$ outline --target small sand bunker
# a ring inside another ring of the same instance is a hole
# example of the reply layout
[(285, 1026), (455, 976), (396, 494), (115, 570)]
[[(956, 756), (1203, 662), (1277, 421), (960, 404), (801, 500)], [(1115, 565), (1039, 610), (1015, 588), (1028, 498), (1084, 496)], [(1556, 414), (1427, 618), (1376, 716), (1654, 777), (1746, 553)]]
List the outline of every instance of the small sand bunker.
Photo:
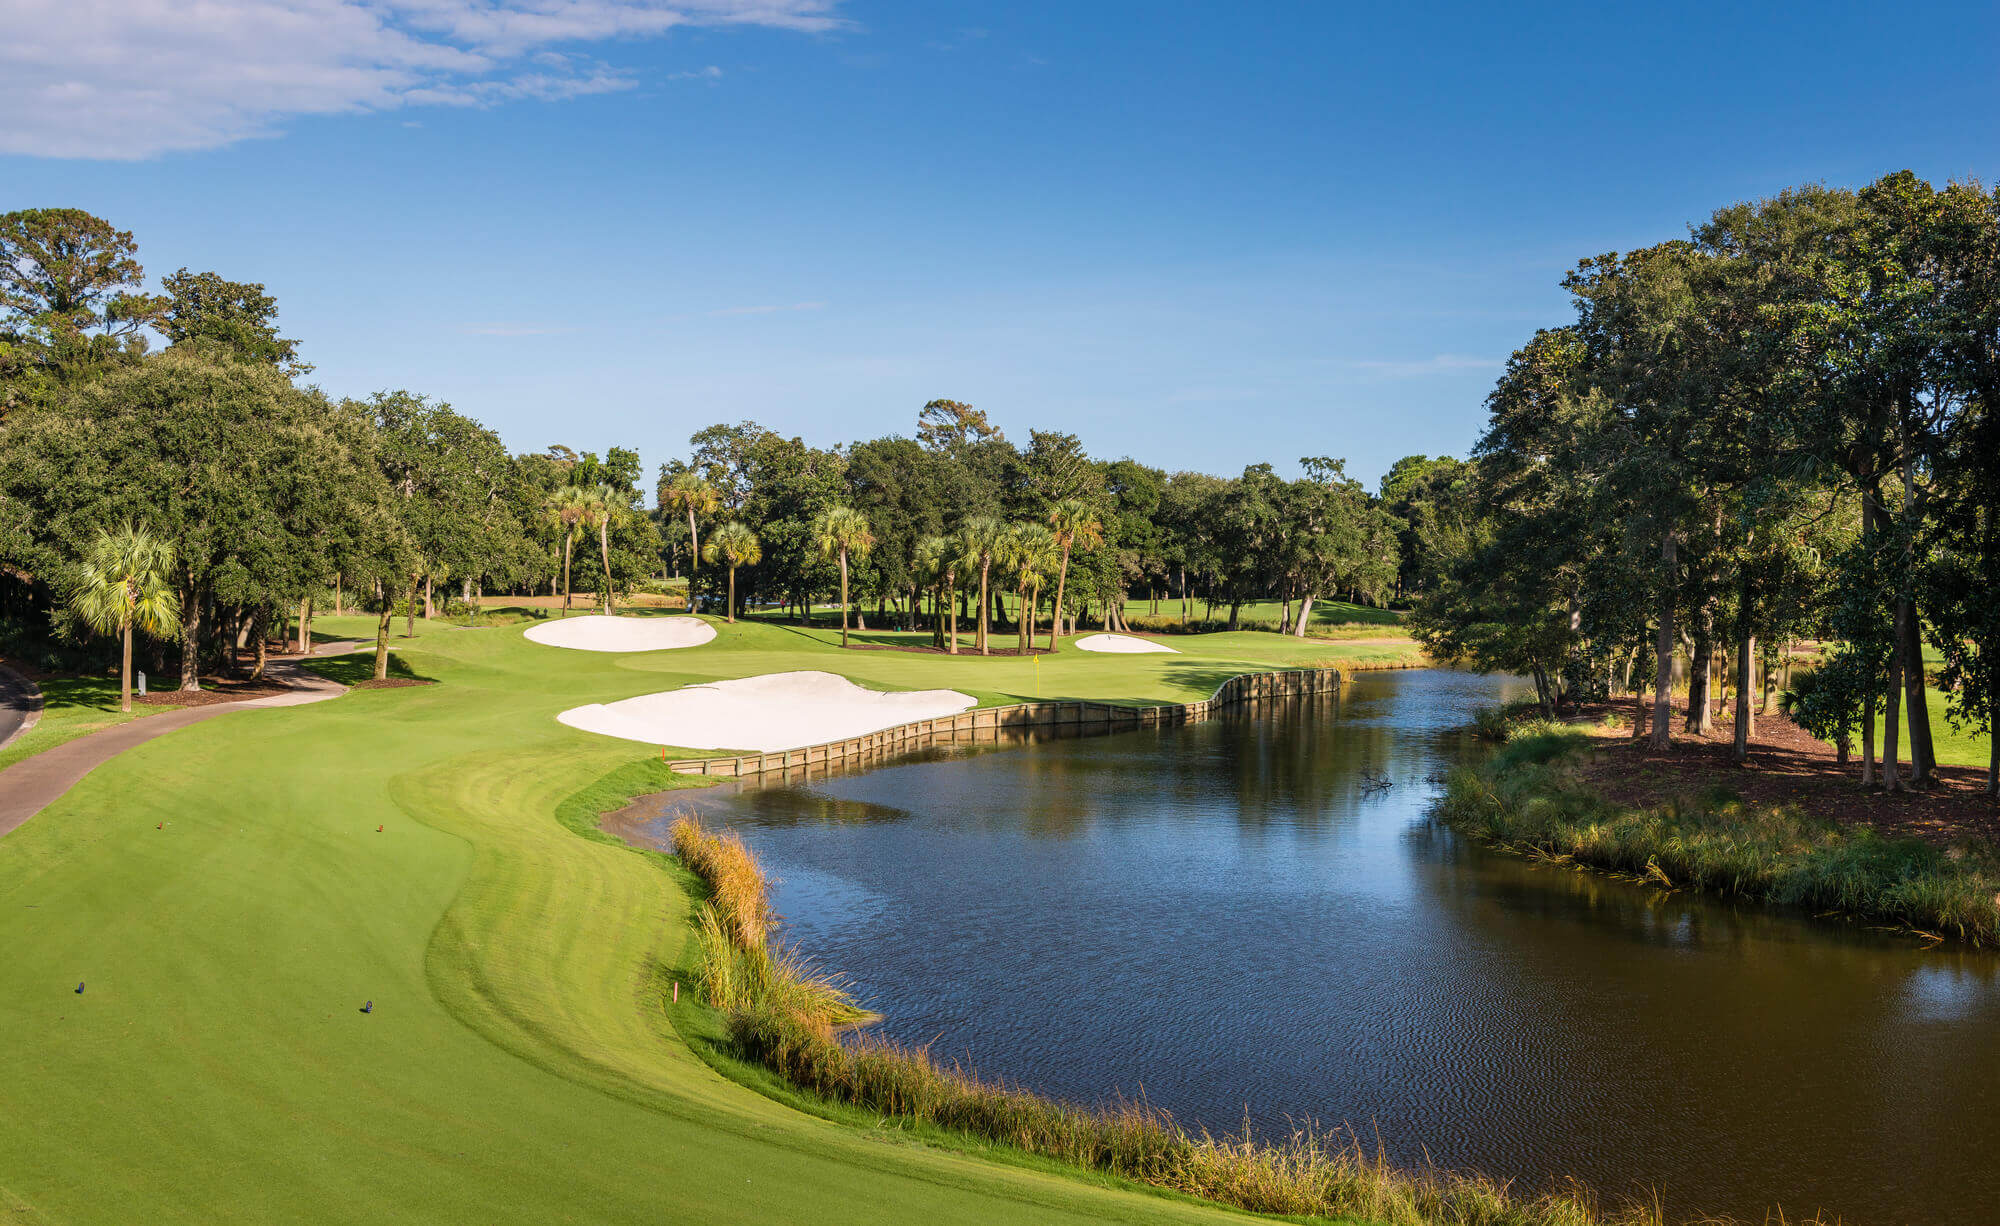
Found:
[(1074, 644), (1078, 649), (1089, 652), (1126, 654), (1141, 653), (1179, 653), (1176, 649), (1154, 641), (1120, 634), (1100, 633), (1077, 639)]
[(882, 692), (867, 690), (840, 676), (819, 671), (799, 671), (695, 685), (606, 704), (592, 704), (561, 712), (558, 721), (571, 727), (628, 740), (696, 749), (739, 749), (769, 752), (839, 740), (913, 721), (957, 713), (975, 705), (975, 699), (952, 690)]
[(675, 649), (696, 646), (714, 639), (716, 632), (711, 625), (693, 616), (621, 616), (587, 615), (578, 617), (553, 619), (536, 625), (525, 632), (527, 639), (550, 646), (599, 652), (624, 653)]

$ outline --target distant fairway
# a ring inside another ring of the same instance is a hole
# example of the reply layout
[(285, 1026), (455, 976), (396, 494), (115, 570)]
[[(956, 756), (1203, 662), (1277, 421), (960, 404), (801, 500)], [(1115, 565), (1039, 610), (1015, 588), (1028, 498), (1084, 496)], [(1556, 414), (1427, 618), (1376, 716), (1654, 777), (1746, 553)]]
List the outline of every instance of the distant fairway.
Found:
[[(991, 704), (1039, 696), (1186, 701), (1236, 672), (1311, 661), (1390, 656), (1395, 649), (1238, 634), (1176, 640), (1184, 654), (987, 659), (832, 649), (821, 631), (739, 624), (702, 649), (616, 657), (535, 646), (514, 626), (468, 630), (427, 622), (396, 650), (432, 687), (357, 691), (311, 708), (236, 713), (159, 739), (109, 763), (0, 845), (0, 986), (6, 1041), (0, 1048), (0, 1201), (6, 1222), (1003, 1222), (1241, 1220), (1242, 1215), (1017, 1164), (1001, 1164), (807, 1116), (718, 1077), (668, 1028), (656, 971), (680, 958), (687, 899), (677, 867), (583, 832), (589, 813), (668, 782), (646, 749), (558, 726), (556, 711), (720, 677), (819, 667), (881, 689), (952, 686)], [(318, 619), (327, 634), (372, 635), (368, 619)], [(622, 788), (592, 788), (620, 768)]]

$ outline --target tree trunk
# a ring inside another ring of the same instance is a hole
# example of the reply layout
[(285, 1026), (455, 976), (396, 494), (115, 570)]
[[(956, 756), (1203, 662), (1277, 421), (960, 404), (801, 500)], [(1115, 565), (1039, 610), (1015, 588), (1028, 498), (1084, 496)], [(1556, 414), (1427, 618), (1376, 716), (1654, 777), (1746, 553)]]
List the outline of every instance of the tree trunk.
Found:
[(1885, 693), (1883, 747), (1883, 785), (1888, 792), (1901, 791), (1899, 734), (1904, 665), (1902, 644), (1906, 609), (1905, 602), (1898, 600), (1895, 607), (1893, 627), (1893, 645), (1890, 655)]
[(1656, 751), (1670, 748), (1673, 653), (1675, 641), (1675, 592), (1674, 575), (1677, 559), (1677, 543), (1670, 528), (1663, 533), (1661, 560), (1661, 604), (1657, 634), (1653, 716), (1650, 728), (1650, 744)]
[(378, 681), (385, 680), (387, 675), (389, 640), (393, 616), (393, 592), (387, 589), (385, 585), (383, 602), (379, 620), (373, 671), (373, 678)]
[(309, 654), (311, 641), (310, 639), (309, 622), (311, 607), (311, 597), (303, 597), (300, 602), (298, 629), (298, 652), (302, 655)]
[(604, 615), (615, 616), (615, 589), (609, 560), (608, 545), (608, 524), (609, 518), (608, 514), (600, 520), (599, 530), (601, 557), (606, 585), (604, 595)]
[(1905, 598), (1903, 604), (1903, 622), (1899, 646), (1904, 658), (1905, 695), (1907, 703), (1907, 726), (1912, 764), (1910, 782), (1912, 786), (1926, 786), (1932, 781), (1936, 766), (1927, 699), (1927, 680), (1923, 663), (1918, 615), (1913, 602)]
[(1749, 737), (1754, 733), (1754, 714), (1751, 702), (1753, 661), (1755, 656), (1755, 635), (1746, 633), (1741, 638), (1739, 644), (1733, 756), (1735, 761), (1740, 764), (1747, 761)]
[(976, 631), (976, 645), (978, 653), (983, 656), (990, 654), (988, 639), (990, 561), (981, 563), (977, 627)]
[(1308, 591), (1301, 599), (1297, 621), (1292, 631), (1294, 637), (1303, 638), (1307, 636), (1307, 631), (1316, 597)]
[(261, 605), (251, 619), (250, 632), (254, 641), (255, 663), (250, 679), (258, 682), (263, 679), (268, 661), (268, 630), (266, 622), (267, 613)]
[(424, 582), (424, 615), (427, 620), (435, 620), (435, 608), (433, 600), (433, 577), (426, 574)]
[[(691, 613), (698, 612), (698, 607), (695, 584), (699, 557), (699, 549), (694, 509), (691, 504), (687, 507), (690, 535), (690, 548), (688, 594), (689, 609)], [(731, 599), (731, 615), (730, 619), (733, 623), (734, 601), (732, 593)]]
[(133, 629), (129, 611), (122, 629), (121, 695), (121, 712), (130, 713), (132, 709), (133, 671), (132, 663), (133, 651)]
[(958, 594), (955, 582), (955, 572), (947, 574), (943, 615), (948, 627), (948, 654), (958, 654)]
[(1048, 650), (1056, 650), (1056, 632), (1062, 629), (1062, 593), (1070, 581), (1070, 542), (1062, 542), (1062, 566), (1056, 567), (1056, 605), (1048, 621)]
[(566, 617), (571, 605), (571, 566), (574, 530), (572, 529), (565, 534), (562, 577), (562, 609)]
[(732, 624), (736, 621), (737, 606), (736, 593), (736, 567), (729, 567), (727, 621)]
[(1864, 694), (1861, 724), (1863, 760), (1862, 782), (1863, 788), (1871, 788), (1875, 782), (1876, 766), (1874, 717), (1875, 713), (1875, 695), (1873, 691), (1873, 678), (1870, 677)]
[(2000, 796), (2000, 692), (1996, 692), (1990, 703), (1989, 716), (1989, 764), (1985, 792), (1991, 796)]
[(1024, 586), (1017, 594), (1019, 605), (1019, 615), (1017, 619), (1019, 631), (1018, 640), (1018, 655), (1025, 656), (1029, 654), (1033, 618), (1027, 603), (1027, 590)]
[(409, 597), (405, 612), (406, 616), (406, 627), (405, 638), (414, 638), (414, 623), (418, 585), (418, 580), (423, 576), (413, 573), (410, 583)]
[(1237, 599), (1232, 599), (1229, 609), (1227, 628), (1231, 631), (1236, 631), (1239, 627), (1241, 601)]
[(191, 692), (200, 691), (199, 670), (202, 626), (200, 592), (192, 583), (182, 589), (182, 649), (180, 691)]
[(1713, 668), (1713, 644), (1708, 632), (1708, 617), (1704, 614), (1702, 630), (1696, 638), (1691, 655), (1689, 671), (1689, 695), (1683, 730), (1706, 737), (1712, 730), (1713, 723), (1710, 704)]
[(848, 560), (847, 551), (843, 548), (840, 552), (839, 558), (841, 581), (840, 595), (841, 605), (841, 644), (843, 648), (848, 647), (849, 623), (849, 597)]

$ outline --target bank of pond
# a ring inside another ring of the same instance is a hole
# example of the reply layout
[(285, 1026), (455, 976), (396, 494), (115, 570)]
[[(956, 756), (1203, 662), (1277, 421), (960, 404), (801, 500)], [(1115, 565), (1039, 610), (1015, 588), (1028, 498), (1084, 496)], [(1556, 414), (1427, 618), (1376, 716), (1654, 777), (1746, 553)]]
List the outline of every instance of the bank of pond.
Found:
[[(1916, 913), (1867, 923), (1816, 918), (1825, 896), (1698, 880), (1697, 864), (1728, 865), (1719, 835), (1694, 861), (1606, 862), (1620, 878), (1574, 870), (1584, 855), (1532, 844), (1522, 814), (1566, 813), (1582, 831), (1592, 815), (1560, 797), (1568, 740), (1524, 738), (1496, 755), (1464, 729), (1476, 708), (1520, 696), (1510, 680), (1431, 670), (1360, 675), (1337, 696), (1258, 703), (1199, 726), (1003, 746), (938, 747), (872, 770), (727, 785), (640, 801), (619, 823), (666, 846), (675, 815), (692, 814), (681, 840), (735, 841), (758, 884), (712, 890), (686, 983), (719, 1006), (710, 1053), (725, 1070), (771, 1069), (834, 1112), (857, 1112), (925, 1137), (1011, 1145), (1044, 1158), (1259, 1211), (1381, 1222), (1627, 1223), (1826, 1214), (1851, 1225), (1985, 1222), (2000, 1181), (1981, 1141), (2000, 1075), (1987, 1053), (2000, 1016), (2000, 970), (1987, 950), (1912, 937)], [(1839, 847), (1796, 830), (1786, 837), (1841, 854), (1808, 877), (1834, 883), (1900, 863), (1871, 844)], [(1473, 792), (1516, 816), (1503, 835), (1471, 810)]]

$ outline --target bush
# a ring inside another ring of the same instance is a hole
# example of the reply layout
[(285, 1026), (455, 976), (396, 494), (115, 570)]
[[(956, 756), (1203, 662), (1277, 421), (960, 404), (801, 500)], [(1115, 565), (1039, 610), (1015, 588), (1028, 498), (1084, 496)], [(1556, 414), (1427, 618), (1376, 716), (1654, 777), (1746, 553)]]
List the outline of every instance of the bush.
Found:
[(1885, 837), (1866, 827), (1849, 827), (1809, 817), (1791, 807), (1751, 807), (1721, 788), (1647, 808), (1630, 808), (1608, 801), (1581, 777), (1576, 754), (1587, 738), (1573, 728), (1520, 729), (1482, 768), (1460, 768), (1450, 776), (1437, 811), (1442, 820), (1471, 835), (1503, 847), (1680, 888), (1691, 888), (1778, 905), (1893, 923), (1941, 939), (1949, 937), (1977, 946), (2000, 943), (2000, 853), (1983, 843), (1944, 850), (1917, 839)]

